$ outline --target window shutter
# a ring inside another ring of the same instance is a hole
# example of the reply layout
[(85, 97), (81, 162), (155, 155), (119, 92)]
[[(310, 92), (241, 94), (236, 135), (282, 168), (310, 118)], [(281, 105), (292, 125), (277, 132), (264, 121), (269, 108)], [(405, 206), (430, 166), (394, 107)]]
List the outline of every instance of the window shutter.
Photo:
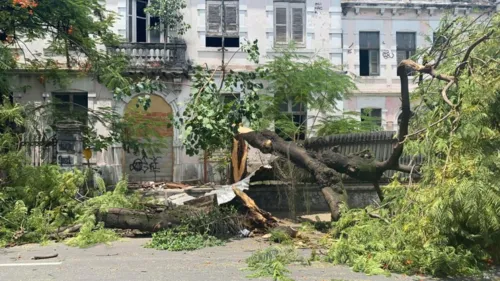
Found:
[(225, 29), (226, 35), (234, 36), (238, 36), (239, 29), (238, 27), (239, 23), (238, 16), (239, 12), (238, 3), (236, 2), (237, 3), (232, 3), (226, 4), (225, 2)]
[(370, 75), (378, 75), (379, 73), (379, 51), (377, 50), (370, 50), (369, 54), (370, 60)]
[(377, 32), (360, 32), (359, 35), (360, 43), (359, 41), (360, 49), (378, 49), (380, 48), (379, 39), (379, 33)]
[(292, 10), (292, 39), (298, 43), (303, 43), (304, 41), (304, 10), (303, 8), (299, 8), (293, 7)]
[(222, 31), (221, 24), (222, 15), (221, 10), (221, 4), (219, 3), (214, 3), (212, 2), (207, 4), (207, 32), (209, 33), (216, 34), (218, 33), (220, 35)]
[(408, 59), (406, 57), (406, 51), (404, 51), (398, 50), (397, 53), (397, 62), (398, 66), (399, 64), (402, 60)]
[(275, 10), (275, 41), (278, 43), (287, 43), (287, 8), (283, 7), (276, 7)]

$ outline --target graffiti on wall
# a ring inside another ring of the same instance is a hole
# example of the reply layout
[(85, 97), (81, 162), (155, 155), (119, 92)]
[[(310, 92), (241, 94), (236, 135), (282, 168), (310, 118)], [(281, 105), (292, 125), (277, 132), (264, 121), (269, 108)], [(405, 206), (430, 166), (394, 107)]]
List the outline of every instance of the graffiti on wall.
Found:
[(65, 165), (73, 165), (73, 160), (71, 156), (69, 155), (65, 156), (59, 155), (58, 158), (58, 164), (62, 166)]
[(153, 156), (151, 157), (144, 156), (141, 158), (136, 158), (130, 165), (130, 171), (137, 172), (150, 173), (154, 173), (156, 179), (156, 173), (160, 171), (158, 160), (160, 157)]
[(314, 10), (316, 14), (321, 13), (319, 12), (323, 10), (322, 3), (320, 2), (316, 2), (314, 8)]
[(393, 54), (392, 50), (383, 50), (382, 53), (383, 58), (385, 59), (394, 58), (394, 52)]

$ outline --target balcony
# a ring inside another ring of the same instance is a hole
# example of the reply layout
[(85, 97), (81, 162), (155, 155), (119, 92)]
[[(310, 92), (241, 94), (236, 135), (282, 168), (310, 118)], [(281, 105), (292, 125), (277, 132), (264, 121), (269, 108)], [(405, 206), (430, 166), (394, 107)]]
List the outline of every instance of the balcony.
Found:
[(129, 71), (153, 71), (172, 72), (181, 71), (187, 65), (186, 56), (187, 45), (183, 42), (174, 42), (172, 43), (122, 43), (115, 47), (108, 47), (108, 51), (112, 53), (122, 53), (129, 57)]

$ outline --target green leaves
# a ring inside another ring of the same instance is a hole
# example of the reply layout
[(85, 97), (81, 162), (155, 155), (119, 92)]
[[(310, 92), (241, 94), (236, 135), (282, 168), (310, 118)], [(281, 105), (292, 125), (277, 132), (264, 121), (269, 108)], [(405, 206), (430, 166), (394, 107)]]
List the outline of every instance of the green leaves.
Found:
[[(214, 80), (215, 70), (208, 70), (200, 66), (196, 66), (190, 99), (181, 117), (174, 123), (178, 128), (183, 129), (183, 142), (189, 155), (196, 155), (202, 150), (212, 152), (219, 149), (227, 149), (231, 147), (234, 131), (240, 123), (246, 122), (251, 123), (262, 116), (259, 112), (258, 91), (264, 87), (260, 82), (255, 81), (257, 74), (253, 72), (238, 72), (230, 71), (225, 74), (225, 79), (222, 85), (218, 85)], [(243, 47), (253, 58), (258, 58), (257, 40), (253, 45)], [(224, 96), (232, 97), (232, 101), (226, 102)]]
[[(500, 157), (499, 107), (500, 102), (499, 83), (500, 72), (498, 40), (487, 40), (476, 46), (468, 59), (464, 55), (474, 42), (491, 31), (495, 39), (500, 35), (500, 15), (495, 14), (486, 21), (462, 17), (444, 20), (436, 32), (447, 40), (422, 51), (423, 58), (433, 59), (438, 73), (455, 75), (458, 66), (464, 62), (467, 66), (457, 79), (457, 83), (446, 93), (449, 99), (458, 106), (452, 107), (443, 100), (441, 92), (447, 83), (433, 79), (424, 79), (413, 94), (415, 105), (411, 131), (421, 131), (405, 142), (405, 149), (408, 154), (423, 156), (422, 177), (419, 182), (402, 185), (396, 181), (384, 188), (385, 201), (381, 208), (370, 207), (365, 210), (346, 210), (339, 221), (334, 224), (333, 241), (329, 256), (333, 263), (348, 263), (355, 270), (373, 274), (391, 271), (413, 274), (427, 274), (441, 276), (470, 275), (475, 274), (489, 267), (489, 261), (499, 259), (500, 223), (500, 185), (498, 180)], [(381, 219), (369, 218), (371, 213), (378, 215)]]
[(153, 26), (152, 29), (161, 31), (166, 32), (169, 30), (174, 30), (180, 35), (184, 34), (190, 27), (190, 25), (184, 22), (184, 16), (182, 10), (186, 8), (186, 4), (184, 0), (150, 0), (148, 6), (144, 11), (153, 17), (158, 17), (160, 21), (157, 25)]

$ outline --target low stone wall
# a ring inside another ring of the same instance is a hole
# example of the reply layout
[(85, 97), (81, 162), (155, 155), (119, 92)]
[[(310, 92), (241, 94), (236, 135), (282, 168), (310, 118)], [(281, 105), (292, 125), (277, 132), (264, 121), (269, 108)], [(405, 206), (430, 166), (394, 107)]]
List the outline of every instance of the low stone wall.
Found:
[[(256, 203), (259, 207), (267, 211), (273, 211), (288, 212), (295, 202), (295, 208), (296, 212), (304, 213), (315, 212), (329, 212), (329, 208), (322, 194), (319, 186), (311, 185), (299, 185), (295, 187), (295, 192), (291, 192), (289, 186), (269, 185), (252, 185), (249, 190), (245, 191)], [(348, 196), (347, 200), (350, 208), (361, 208), (379, 201), (378, 197), (372, 185), (366, 184), (356, 184), (354, 185), (344, 185)]]

